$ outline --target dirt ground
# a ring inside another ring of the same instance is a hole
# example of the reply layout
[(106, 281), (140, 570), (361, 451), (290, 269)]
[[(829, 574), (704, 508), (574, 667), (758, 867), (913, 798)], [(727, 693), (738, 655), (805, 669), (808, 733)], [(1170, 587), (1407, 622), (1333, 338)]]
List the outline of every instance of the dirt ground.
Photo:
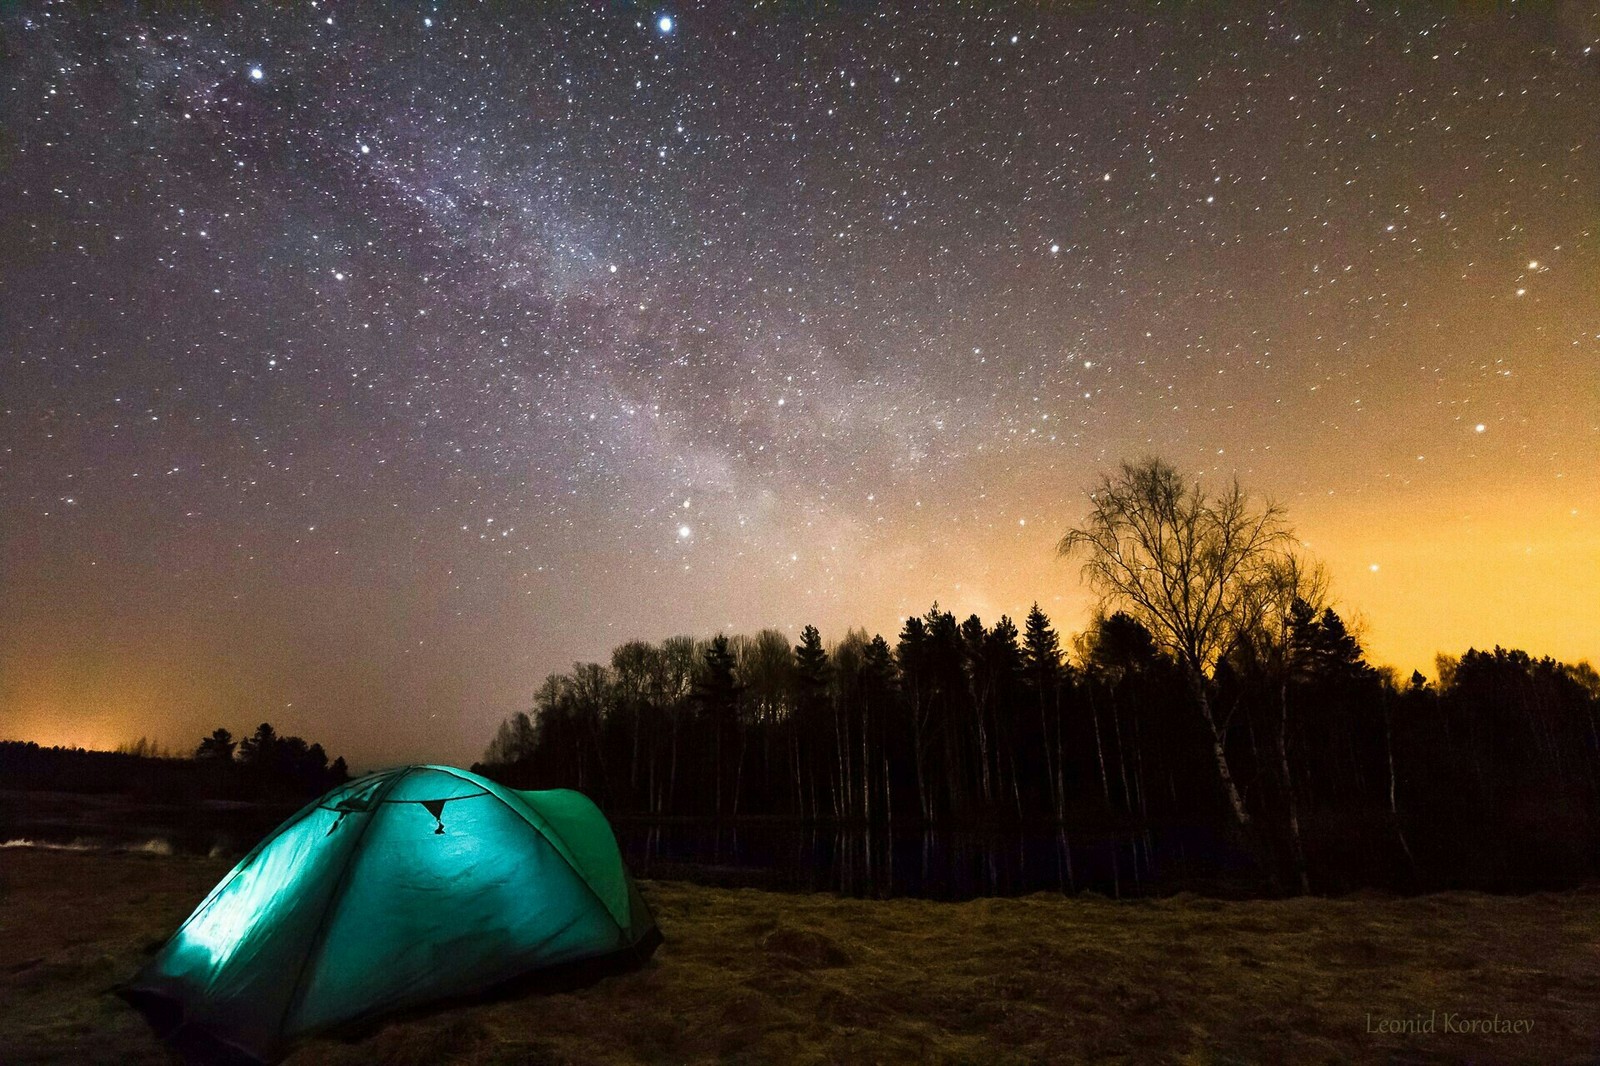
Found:
[[(1483, 895), (1222, 902), (1188, 896), (1132, 902), (1046, 896), (952, 904), (915, 900), (869, 901), (648, 882), (642, 885), (667, 939), (647, 967), (571, 993), (521, 995), (389, 1020), (359, 1037), (325, 1038), (303, 1045), (288, 1061), (295, 1064), (598, 1063), (960, 1063), (1091, 1062), (1155, 1063), (1488, 1062), (1600, 1062), (1600, 890), (1508, 898)], [(10, 847), (0, 851), (0, 1063), (165, 1063), (170, 1059), (136, 1015), (107, 991), (134, 971), (227, 869), (223, 862), (171, 856), (64, 852)], [(1495, 1017), (1517, 1032), (1453, 1032)], [(1432, 1032), (1380, 1032), (1420, 1018)]]

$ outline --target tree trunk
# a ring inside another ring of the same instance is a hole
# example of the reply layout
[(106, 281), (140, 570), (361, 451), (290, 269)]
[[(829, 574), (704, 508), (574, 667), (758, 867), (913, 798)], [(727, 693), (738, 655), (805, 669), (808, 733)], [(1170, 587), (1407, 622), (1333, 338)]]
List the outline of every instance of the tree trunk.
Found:
[(1384, 709), (1385, 742), (1389, 784), (1388, 794), (1390, 815), (1394, 826), (1398, 841), (1411, 867), (1413, 879), (1417, 872), (1415, 859), (1407, 841), (1398, 815), (1396, 787), (1396, 776), (1393, 751), (1392, 734), (1392, 711), (1386, 698)]
[(1100, 780), (1101, 780), (1103, 797), (1108, 813), (1113, 810), (1110, 794), (1108, 777), (1098, 712), (1098, 702), (1094, 698), (1092, 684), (1085, 686), (1093, 727)]
[(678, 711), (674, 711), (671, 716), (671, 740), (668, 781), (667, 786), (666, 801), (663, 806), (663, 810), (671, 810), (675, 809), (676, 785), (676, 774), (678, 763), (679, 717)]
[(792, 714), (789, 723), (790, 747), (792, 763), (797, 817), (803, 821), (805, 817), (805, 805), (804, 782), (799, 745), (799, 730)]
[(1017, 765), (1015, 735), (1014, 729), (1008, 733), (1007, 753), (1010, 768), (1011, 786), (1018, 822), (1022, 822), (1025, 817), (1020, 784), (1020, 773)]
[(1291, 772), (1287, 751), (1288, 685), (1286, 680), (1280, 683), (1280, 716), (1276, 738), (1276, 743), (1285, 794), (1291, 853), (1301, 894), (1310, 894), (1310, 888), (1307, 864), (1301, 837), (1295, 785)]
[(975, 699), (976, 709), (975, 721), (980, 770), (980, 792), (986, 812), (992, 804), (992, 787), (990, 769), (990, 754), (986, 721), (988, 701)]
[(1055, 748), (1055, 767), (1056, 818), (1058, 822), (1065, 823), (1066, 800), (1064, 762), (1064, 750), (1062, 742), (1062, 723), (1061, 696), (1063, 685), (1058, 684), (1055, 688), (1055, 712), (1054, 716), (1056, 725)]
[(714, 759), (715, 765), (714, 782), (715, 786), (714, 803), (714, 816), (720, 822), (722, 811), (723, 789), (722, 781), (723, 773), (723, 727), (720, 720), (716, 720), (713, 725), (714, 731)]
[(1197, 667), (1190, 667), (1187, 671), (1191, 693), (1210, 733), (1213, 752), (1222, 786), (1240, 828), (1249, 828), (1250, 817), (1231, 774), (1224, 745), (1224, 738), (1217, 726), (1205, 688), (1205, 682)]
[[(869, 826), (872, 819), (870, 797), (870, 783), (871, 765), (869, 759), (869, 721), (870, 707), (865, 698), (861, 706), (860, 721), (860, 731), (861, 741), (859, 765), (860, 769), (860, 811), (863, 819)], [(868, 842), (868, 854), (870, 858), (870, 836)]]
[(843, 820), (848, 817), (848, 805), (853, 792), (849, 758), (852, 746), (847, 733), (848, 726), (843, 707), (843, 698), (833, 700), (833, 715), (835, 731), (837, 777), (832, 800), (836, 820)]
[(638, 701), (634, 701), (632, 708), (632, 749), (629, 785), (630, 789), (629, 804), (637, 803), (638, 790), (641, 720), (642, 716)]
[(925, 756), (924, 725), (919, 694), (913, 693), (913, 732), (914, 762), (918, 792), (919, 812), (925, 823), (931, 821), (931, 806), (928, 796), (925, 766)]
[(1040, 742), (1044, 756), (1047, 785), (1051, 792), (1049, 809), (1059, 820), (1060, 802), (1055, 793), (1057, 786), (1057, 777), (1052, 759), (1051, 748), (1049, 741), (1049, 727), (1043, 683), (1041, 678), (1039, 693), (1039, 716), (1041, 728)]
[(741, 730), (731, 806), (731, 816), (737, 819), (742, 791), (742, 775), (746, 752), (748, 735), (746, 731)]

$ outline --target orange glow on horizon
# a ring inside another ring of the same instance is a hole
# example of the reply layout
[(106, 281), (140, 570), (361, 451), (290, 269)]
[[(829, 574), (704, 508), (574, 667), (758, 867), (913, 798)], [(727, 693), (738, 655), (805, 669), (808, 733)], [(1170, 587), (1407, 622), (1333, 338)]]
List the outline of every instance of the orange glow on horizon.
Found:
[[(1434, 656), (1501, 645), (1573, 663), (1600, 657), (1600, 507), (1592, 513), (1531, 494), (1421, 500), (1312, 501), (1289, 507), (1290, 524), (1331, 573), (1335, 608), (1358, 629), (1371, 662), (1434, 676)], [(831, 643), (856, 626), (893, 640), (906, 616), (925, 612), (935, 600), (962, 618), (975, 612), (989, 625), (1004, 613), (1019, 621), (1036, 599), (1051, 617), (1068, 647), (1092, 614), (1094, 599), (1079, 583), (1076, 563), (1056, 557), (1053, 545), (1082, 505), (1028, 521), (996, 526), (966, 543), (930, 541), (863, 566), (849, 594), (828, 605), (796, 605), (792, 617), (775, 615), (781, 586), (752, 600), (751, 614), (722, 626), (685, 620), (674, 632), (754, 631), (769, 624), (796, 636), (801, 624), (816, 623)], [(262, 708), (235, 692), (225, 701), (217, 695), (238, 686), (174, 657), (84, 680), (81, 666), (64, 653), (6, 663), (10, 682), (0, 736), (43, 744), (109, 750), (143, 737), (181, 754), (219, 724), (241, 734), (263, 717), (366, 760), (368, 735)], [(491, 725), (463, 715), (437, 727), (416, 756), (470, 758), (487, 742)], [(618, 631), (584, 634), (591, 646), (571, 657), (607, 661), (612, 646), (632, 637), (659, 640), (667, 633)], [(524, 691), (531, 692), (556, 664), (529, 668)], [(455, 663), (468, 672), (486, 671), (499, 656), (490, 649), (479, 663)], [(521, 697), (496, 711), (529, 704)]]

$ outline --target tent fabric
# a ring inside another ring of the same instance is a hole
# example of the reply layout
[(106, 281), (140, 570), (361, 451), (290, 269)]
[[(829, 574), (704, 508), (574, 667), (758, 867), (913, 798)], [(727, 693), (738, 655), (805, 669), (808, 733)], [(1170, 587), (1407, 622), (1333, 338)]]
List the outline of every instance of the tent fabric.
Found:
[(121, 993), (169, 1039), (270, 1062), (302, 1036), (368, 1016), (445, 997), (471, 994), (530, 971), (613, 955), (647, 956), (660, 939), (653, 920), (626, 871), (612, 830), (598, 807), (579, 793), (565, 790), (518, 792), (456, 767), (410, 766), (367, 776), (333, 790), (280, 825), (228, 874)]

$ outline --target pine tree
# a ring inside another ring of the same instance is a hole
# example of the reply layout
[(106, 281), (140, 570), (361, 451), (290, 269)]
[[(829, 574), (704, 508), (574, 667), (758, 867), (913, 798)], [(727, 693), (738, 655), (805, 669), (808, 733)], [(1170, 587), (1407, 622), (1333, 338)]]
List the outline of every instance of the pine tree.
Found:
[(238, 749), (238, 758), (241, 763), (269, 770), (275, 765), (279, 740), (275, 730), (269, 723), (262, 722), (254, 733), (240, 742)]
[(224, 728), (218, 728), (209, 736), (202, 739), (196, 750), (195, 760), (219, 763), (232, 763), (237, 745), (230, 731)]
[(1039, 740), (1044, 756), (1046, 777), (1049, 783), (1052, 815), (1059, 820), (1065, 817), (1065, 786), (1061, 737), (1060, 697), (1063, 678), (1062, 658), (1059, 637), (1035, 601), (1026, 619), (1023, 642), (1024, 670), (1037, 702), (1040, 732)]
[(730, 651), (728, 637), (718, 633), (707, 647), (702, 657), (701, 666), (695, 686), (695, 696), (701, 712), (709, 723), (714, 739), (714, 813), (720, 817), (723, 811), (724, 793), (725, 749), (733, 739), (730, 735), (737, 730), (737, 702), (740, 689), (734, 677), (735, 660)]
[(1042, 691), (1060, 683), (1062, 672), (1062, 654), (1059, 637), (1046, 616), (1035, 601), (1026, 619), (1023, 641), (1023, 664), (1030, 683)]
[(802, 701), (818, 702), (825, 697), (832, 670), (828, 655), (822, 645), (819, 631), (813, 626), (807, 625), (802, 630), (800, 643), (794, 649), (798, 692)]
[(819, 812), (816, 759), (804, 759), (800, 750), (802, 738), (813, 741), (826, 735), (829, 683), (832, 671), (828, 656), (822, 645), (819, 632), (814, 626), (806, 625), (802, 631), (800, 644), (794, 647), (796, 687), (796, 717), (791, 730), (792, 752), (802, 813), (807, 802), (813, 815)]

